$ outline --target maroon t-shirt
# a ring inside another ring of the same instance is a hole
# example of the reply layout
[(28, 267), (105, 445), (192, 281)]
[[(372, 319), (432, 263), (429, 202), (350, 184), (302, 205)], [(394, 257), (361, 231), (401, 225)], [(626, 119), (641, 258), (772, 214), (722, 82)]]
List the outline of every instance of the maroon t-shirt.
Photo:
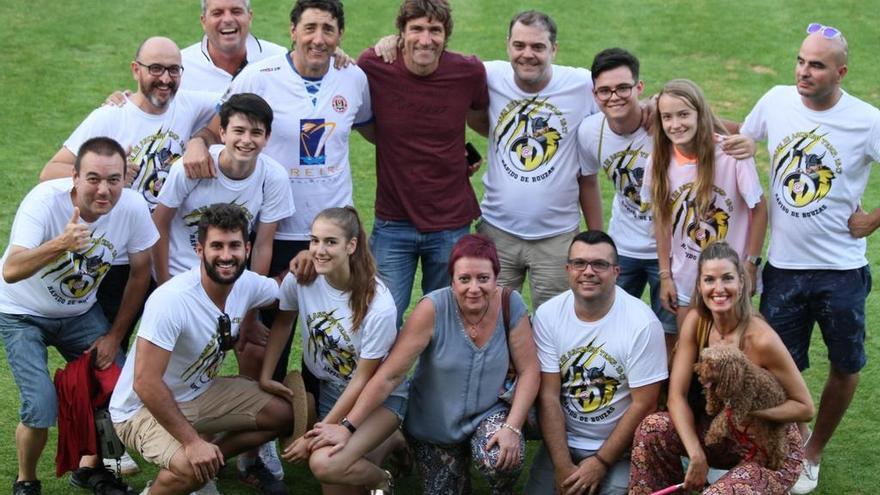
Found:
[(480, 215), (479, 205), (468, 177), (465, 147), (465, 123), (468, 110), (482, 110), (488, 108), (488, 90), (484, 66), (479, 58), (443, 51), (438, 69), (428, 76), (415, 76), (405, 66), (400, 51), (394, 64), (387, 64), (376, 55), (373, 49), (368, 49), (359, 57), (358, 66), (368, 75), (376, 132), (377, 187), (375, 209), (376, 217), (385, 220), (411, 221), (420, 232), (433, 232), (466, 226)]

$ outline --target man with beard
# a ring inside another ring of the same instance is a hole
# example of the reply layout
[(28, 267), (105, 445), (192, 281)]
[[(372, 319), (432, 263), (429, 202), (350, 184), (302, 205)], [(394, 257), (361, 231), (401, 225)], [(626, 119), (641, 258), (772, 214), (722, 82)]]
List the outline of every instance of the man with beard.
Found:
[(569, 248), (566, 268), (570, 290), (556, 296), (539, 307), (532, 322), (542, 373), (538, 402), (540, 423), (544, 444), (535, 459), (524, 492), (531, 494), (574, 493), (626, 494), (629, 480), (629, 450), (636, 428), (643, 418), (656, 408), (661, 382), (668, 377), (664, 339), (661, 325), (649, 306), (616, 285), (620, 271), (617, 250), (612, 238), (600, 230), (577, 233)]
[[(2, 280), (0, 284), (0, 332), (9, 365), (20, 393), (20, 423), (15, 431), (19, 471), (13, 490), (15, 495), (40, 495), (40, 483), (36, 477), (37, 463), (47, 440), (48, 428), (55, 423), (58, 413), (58, 399), (47, 369), (47, 347), (52, 344), (69, 362), (94, 349), (96, 366), (102, 370), (122, 361), (120, 343), (136, 316), (136, 308), (142, 304), (150, 277), (150, 248), (159, 238), (142, 197), (133, 191), (124, 189), (125, 153), (118, 143), (106, 137), (89, 139), (82, 146), (73, 167), (73, 177), (40, 183), (22, 201), (14, 220), (7, 249), (2, 260)], [(97, 290), (114, 258), (128, 253), (131, 264), (130, 275), (119, 289), (122, 308), (110, 324), (95, 303)], [(74, 472), (70, 482), (79, 486), (116, 483), (112, 474), (94, 466), (96, 459), (85, 459), (81, 468)]]
[[(69, 177), (80, 146), (87, 139), (98, 136), (106, 136), (115, 139), (128, 153), (127, 186), (142, 194), (151, 210), (155, 207), (158, 195), (172, 162), (181, 155), (189, 136), (206, 123), (215, 114), (216, 96), (206, 93), (178, 90), (183, 70), (180, 53), (174, 42), (167, 38), (153, 37), (144, 41), (138, 48), (130, 67), (138, 88), (120, 107), (109, 105), (94, 110), (77, 128), (60, 149), (45, 166), (40, 176), (41, 180)], [(98, 292), (98, 302), (108, 321), (113, 321), (120, 309), (121, 295), (130, 270), (129, 259), (122, 253), (114, 262)], [(122, 473), (129, 474), (137, 471), (137, 467), (126, 454), (123, 458)], [(127, 349), (129, 337), (134, 328), (133, 323), (123, 341), (123, 349)]]
[[(236, 344), (242, 319), (249, 310), (273, 304), (278, 296), (278, 282), (244, 269), (251, 245), (247, 240), (248, 220), (244, 211), (237, 206), (221, 203), (207, 208), (199, 221), (196, 251), (201, 264), (163, 284), (148, 299), (133, 350), (125, 365), (110, 402), (110, 411), (116, 431), (124, 444), (161, 468), (157, 476), (143, 493), (161, 493), (188, 494), (210, 482), (228, 457), (242, 453), (280, 435), (288, 434), (292, 424), (292, 410), (289, 402), (261, 390), (256, 381), (243, 377), (218, 377), (225, 355)], [(261, 473), (254, 473), (262, 482), (258, 487), (262, 493), (287, 494), (286, 488), (258, 462)], [(215, 434), (215, 443), (202, 439), (202, 433)]]
[(250, 32), (253, 15), (250, 5), (250, 0), (201, 0), (201, 14), (200, 21), (204, 31), (204, 35), (200, 43), (196, 43), (182, 50), (182, 59), (187, 70), (181, 84), (181, 89), (191, 89), (221, 94), (226, 90), (233, 79), (246, 65), (274, 55), (282, 55), (287, 52), (285, 48), (269, 41), (258, 39)]

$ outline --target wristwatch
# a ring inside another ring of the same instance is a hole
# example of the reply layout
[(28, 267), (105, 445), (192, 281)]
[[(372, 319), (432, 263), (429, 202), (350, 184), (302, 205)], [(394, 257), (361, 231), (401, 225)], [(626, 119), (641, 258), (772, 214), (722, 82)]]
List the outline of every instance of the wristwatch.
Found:
[(760, 267), (763, 261), (761, 256), (758, 256), (750, 255), (746, 257), (746, 261), (750, 263), (751, 263), (757, 267)]
[(341, 420), (339, 424), (343, 426), (350, 431), (350, 433), (354, 434), (356, 432), (357, 428), (349, 421), (347, 417)]

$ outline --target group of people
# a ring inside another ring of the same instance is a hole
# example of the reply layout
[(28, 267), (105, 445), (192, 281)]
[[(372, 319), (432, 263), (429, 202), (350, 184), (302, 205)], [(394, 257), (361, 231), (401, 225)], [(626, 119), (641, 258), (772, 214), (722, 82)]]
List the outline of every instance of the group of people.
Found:
[[(834, 27), (810, 23), (796, 60), (796, 86), (776, 86), (761, 98), (742, 124), (720, 120), (696, 83), (679, 78), (645, 99), (638, 58), (619, 47), (598, 52), (589, 70), (555, 65), (557, 26), (547, 14), (530, 10), (513, 15), (508, 29), (507, 61), (487, 61), (445, 50), (454, 24), (447, 0), (402, 0), (396, 31), (348, 65), (338, 47), (346, 25), (340, 0), (296, 0), (290, 15), (291, 51), (251, 35), (252, 12), (248, 0), (201, 0), (203, 40), (181, 51), (170, 38), (150, 37), (139, 46), (130, 67), (138, 89), (88, 115), (52, 159), (18, 209), (2, 264), (0, 333), (21, 400), (14, 495), (41, 494), (36, 467), (60, 407), (46, 366), (48, 345), (69, 361), (88, 353), (97, 368), (122, 367), (108, 406), (116, 433), (126, 447), (160, 468), (142, 494), (218, 493), (214, 479), (226, 460), (236, 455), (239, 477), (264, 493), (287, 494), (278, 457), (306, 464), (327, 493), (392, 493), (395, 477), (381, 466), (388, 456), (415, 462), (425, 493), (469, 493), (473, 463), (495, 493), (511, 493), (525, 466), (526, 437), (543, 439), (528, 475), (525, 493), (651, 493), (679, 483), (687, 490), (704, 490), (710, 467), (729, 469), (703, 493), (810, 493), (817, 485), (821, 455), (854, 395), (865, 360), (865, 299), (872, 285), (864, 238), (880, 226), (880, 208), (867, 213), (860, 204), (872, 161), (880, 160), (880, 111), (842, 90), (849, 50), (843, 34)], [(733, 345), (780, 380), (788, 399), (753, 416), (788, 425), (788, 460), (774, 471), (739, 438), (708, 447), (703, 440), (709, 422), (692, 369), (703, 347)], [(374, 227), (369, 238), (354, 204), (348, 145), (352, 129), (376, 146), (376, 190)], [(812, 433), (813, 402), (803, 378), (812, 328), (818, 321), (831, 363)], [(85, 456), (70, 483), (100, 493), (135, 493), (93, 456)], [(479, 202), (468, 179), (482, 164), (466, 152), (465, 124), (488, 139), (484, 198)], [(766, 140), (771, 162), (766, 198), (753, 160), (757, 140)], [(608, 233), (603, 232), (600, 169), (614, 189)], [(302, 373), (287, 373), (294, 330), (298, 326), (302, 341)], [(423, 296), (405, 319), (419, 262)], [(240, 376), (219, 376), (228, 351), (236, 353)], [(534, 317), (519, 292), (528, 276)], [(751, 308), (751, 297), (762, 284), (760, 315)], [(761, 256), (768, 225), (771, 232), (767, 264)], [(650, 306), (640, 300), (648, 286)]]

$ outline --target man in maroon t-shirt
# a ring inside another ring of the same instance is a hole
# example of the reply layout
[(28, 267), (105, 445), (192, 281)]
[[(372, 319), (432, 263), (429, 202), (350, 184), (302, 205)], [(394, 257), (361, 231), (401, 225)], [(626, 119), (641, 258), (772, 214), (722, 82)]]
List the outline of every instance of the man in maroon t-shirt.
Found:
[(376, 218), (370, 244), (381, 276), (392, 293), (398, 310), (398, 326), (409, 304), (417, 263), (422, 260), (422, 292), (426, 293), (449, 284), (447, 261), (452, 247), (458, 239), (469, 231), (470, 223), (480, 215), (480, 209), (468, 177), (476, 170), (468, 167), (465, 149), (465, 122), (484, 122), (488, 103), (488, 92), (484, 66), (478, 58), (449, 52), (445, 48), (453, 27), (450, 8), (446, 0), (403, 0), (396, 22), (400, 39), (397, 59), (388, 65), (370, 48), (359, 57), (358, 64), (366, 73), (369, 81), (374, 116), (377, 171)]

